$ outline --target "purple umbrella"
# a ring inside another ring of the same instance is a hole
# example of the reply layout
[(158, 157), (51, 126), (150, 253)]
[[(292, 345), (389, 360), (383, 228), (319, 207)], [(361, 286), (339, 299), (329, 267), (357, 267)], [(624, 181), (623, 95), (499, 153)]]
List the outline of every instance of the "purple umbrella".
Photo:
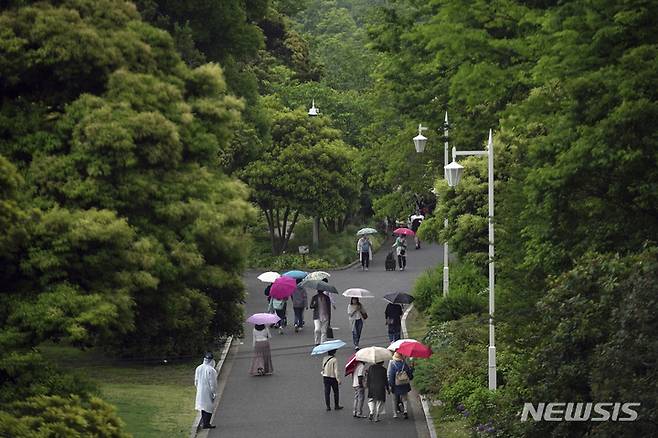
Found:
[(297, 288), (297, 284), (294, 278), (286, 276), (281, 276), (274, 281), (271, 287), (270, 292), (270, 297), (281, 300), (285, 299), (291, 296), (296, 288)]
[(263, 324), (265, 325), (270, 324), (274, 324), (280, 321), (281, 318), (275, 314), (269, 313), (257, 313), (250, 316), (246, 321), (253, 324)]

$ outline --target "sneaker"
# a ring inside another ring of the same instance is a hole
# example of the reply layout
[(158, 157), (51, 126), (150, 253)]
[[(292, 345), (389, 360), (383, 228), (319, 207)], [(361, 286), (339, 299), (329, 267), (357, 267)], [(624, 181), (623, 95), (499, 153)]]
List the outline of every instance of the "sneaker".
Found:
[(354, 418), (358, 418), (358, 416), (356, 412), (353, 412), (353, 416)]
[(401, 271), (404, 269), (401, 267), (398, 269)]
[(369, 414), (367, 418), (368, 418), (369, 421), (373, 421), (373, 414)]
[(342, 410), (343, 408), (343, 406), (335, 406), (335, 408), (333, 409), (338, 410)]
[(398, 418), (398, 414), (396, 413), (394, 413), (393, 416), (394, 419)]
[(299, 329), (300, 328), (296, 325), (295, 324), (294, 331), (296, 333), (297, 333)]
[(406, 419), (410, 418), (408, 417), (408, 413), (407, 412), (403, 412), (405, 413), (403, 414), (405, 419)]
[(281, 328), (279, 328), (279, 334), (282, 335), (283, 333), (283, 329)]
[(331, 411), (331, 407), (329, 406), (327, 406), (326, 409), (327, 411)]
[(368, 271), (368, 267), (367, 268), (366, 266), (365, 271)]

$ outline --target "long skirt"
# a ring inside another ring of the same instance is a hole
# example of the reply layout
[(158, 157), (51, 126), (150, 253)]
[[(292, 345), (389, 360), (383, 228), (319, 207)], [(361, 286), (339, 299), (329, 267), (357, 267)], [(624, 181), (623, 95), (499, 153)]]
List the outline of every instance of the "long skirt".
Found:
[(273, 367), (271, 357), (270, 345), (269, 341), (259, 341), (255, 343), (254, 354), (251, 365), (250, 372), (251, 376), (266, 375), (270, 375), (273, 371)]

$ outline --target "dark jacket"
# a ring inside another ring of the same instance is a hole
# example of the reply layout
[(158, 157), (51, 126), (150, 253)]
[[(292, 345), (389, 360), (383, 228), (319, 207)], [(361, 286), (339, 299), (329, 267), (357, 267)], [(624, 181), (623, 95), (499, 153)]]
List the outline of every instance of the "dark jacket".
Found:
[(373, 399), (385, 401), (386, 397), (386, 393), (389, 389), (389, 386), (387, 378), (387, 370), (381, 365), (373, 364), (366, 370), (366, 386), (368, 390), (368, 397)]
[(385, 310), (385, 317), (388, 319), (392, 319), (392, 323), (388, 325), (388, 332), (392, 333), (401, 332), (401, 317), (403, 313), (401, 305), (389, 303)]
[(395, 385), (395, 377), (398, 372), (405, 370), (408, 375), (410, 380), (413, 379), (413, 371), (409, 365), (403, 360), (391, 360), (389, 363), (388, 378), (388, 382), (394, 393), (394, 394), (399, 395), (407, 394), (411, 389), (411, 384)]
[(319, 304), (318, 300), (321, 299), (325, 301), (327, 309), (329, 320), (331, 320), (331, 302), (329, 297), (323, 293), (318, 293), (312, 297), (310, 307), (313, 311), (313, 319), (315, 320), (320, 319), (319, 314)]

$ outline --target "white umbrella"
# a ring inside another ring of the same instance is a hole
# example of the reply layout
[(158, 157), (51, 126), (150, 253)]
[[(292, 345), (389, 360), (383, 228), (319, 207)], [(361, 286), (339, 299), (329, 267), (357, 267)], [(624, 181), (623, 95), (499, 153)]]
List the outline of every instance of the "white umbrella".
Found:
[(424, 218), (424, 216), (422, 215), (412, 215), (410, 218), (411, 221), (418, 219), (423, 220)]
[(385, 348), (373, 346), (361, 349), (357, 351), (355, 356), (356, 360), (364, 362), (372, 363), (376, 363), (386, 361), (392, 359), (392, 352)]
[(398, 340), (393, 342), (386, 348), (391, 351), (396, 351), (403, 342), (418, 342), (417, 340), (413, 339), (400, 339)]
[(376, 230), (373, 228), (365, 227), (367, 228), (363, 228), (358, 231), (357, 231), (356, 235), (359, 236), (373, 234), (377, 234), (377, 230)]
[(375, 296), (369, 291), (365, 289), (357, 288), (351, 288), (344, 291), (342, 295), (346, 297), (367, 298), (374, 298)]
[(302, 286), (306, 283), (313, 280), (317, 280), (321, 281), (322, 280), (330, 278), (330, 274), (324, 271), (316, 271), (310, 273), (305, 277), (304, 278), (300, 284)]
[(261, 281), (267, 283), (272, 283), (278, 278), (282, 276), (279, 273), (271, 271), (269, 271), (259, 275), (257, 278)]

